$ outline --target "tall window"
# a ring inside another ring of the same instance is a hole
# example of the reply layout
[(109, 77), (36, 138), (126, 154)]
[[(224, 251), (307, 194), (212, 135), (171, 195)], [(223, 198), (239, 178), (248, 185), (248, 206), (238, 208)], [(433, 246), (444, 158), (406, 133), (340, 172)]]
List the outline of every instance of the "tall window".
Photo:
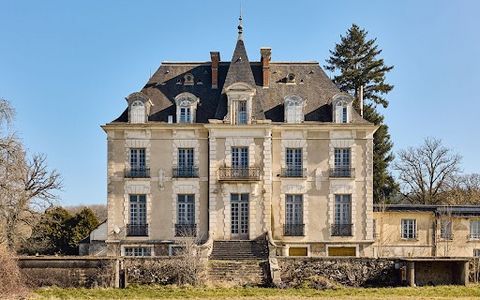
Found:
[(130, 172), (131, 177), (144, 177), (145, 174), (146, 176), (146, 167), (145, 152), (145, 148), (130, 148), (130, 168), (131, 168)]
[(177, 200), (178, 201), (177, 206), (178, 204), (177, 211), (177, 220), (178, 224), (194, 224), (195, 222), (195, 210), (194, 195), (192, 194), (179, 194)]
[(131, 104), (130, 111), (130, 122), (133, 123), (145, 123), (146, 119), (145, 114), (145, 107), (142, 101), (135, 101)]
[(289, 236), (304, 236), (303, 211), (303, 195), (293, 194), (287, 194), (286, 197), (286, 212), (285, 216), (286, 218), (285, 222), (284, 235)]
[(348, 108), (345, 106), (343, 106), (342, 109), (342, 115), (341, 117), (342, 123), (347, 123), (348, 119), (347, 120), (348, 114), (347, 115)]
[(194, 166), (194, 149), (192, 148), (179, 148), (178, 151), (178, 161), (177, 172), (176, 176), (179, 177), (192, 177), (196, 176), (196, 174)]
[(146, 223), (146, 195), (144, 194), (131, 194), (130, 197), (130, 224), (135, 225), (145, 225)]
[(191, 123), (192, 119), (191, 114), (191, 108), (189, 107), (180, 107), (180, 116), (179, 123)]
[(334, 223), (332, 226), (332, 236), (352, 236), (352, 230), (351, 207), (351, 194), (336, 194), (335, 197)]
[(351, 175), (351, 168), (350, 170), (351, 162), (351, 152), (350, 148), (335, 148), (334, 151), (334, 167), (333, 174), (331, 174), (335, 177), (350, 177)]
[(480, 257), (480, 249), (473, 249), (473, 256), (476, 257)]
[(248, 122), (247, 102), (248, 101), (243, 100), (239, 100), (238, 102), (237, 100), (237, 124), (247, 124)]
[(299, 177), (303, 176), (303, 161), (302, 148), (286, 148), (286, 165), (285, 176), (288, 177)]
[(232, 147), (232, 168), (237, 169), (244, 169), (248, 167), (249, 166), (248, 153), (248, 147)]
[(440, 223), (440, 238), (443, 239), (450, 240), (453, 238), (452, 233), (452, 221), (450, 220), (441, 220)]
[(403, 219), (401, 220), (402, 228), (402, 239), (416, 239), (417, 235), (416, 230), (417, 232), (416, 220), (414, 219)]
[(470, 238), (473, 239), (480, 239), (480, 221), (476, 220), (472, 220), (471, 222), (470, 220)]
[(348, 113), (348, 104), (342, 101), (337, 103), (336, 102), (335, 111), (335, 115), (336, 123), (348, 123), (349, 118)]

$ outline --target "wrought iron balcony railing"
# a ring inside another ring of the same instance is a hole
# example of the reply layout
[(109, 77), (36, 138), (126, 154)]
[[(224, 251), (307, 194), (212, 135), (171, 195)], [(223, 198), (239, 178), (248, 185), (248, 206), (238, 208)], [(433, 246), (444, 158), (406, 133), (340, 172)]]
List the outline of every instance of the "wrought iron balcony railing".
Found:
[(197, 229), (197, 225), (195, 224), (175, 224), (175, 236), (180, 237), (195, 237), (196, 235)]
[(173, 177), (176, 178), (195, 178), (199, 177), (199, 171), (198, 167), (175, 167), (177, 168), (173, 168)]
[(133, 167), (135, 168), (130, 168), (125, 170), (125, 178), (149, 178), (150, 176), (150, 169), (145, 167)]
[(303, 224), (284, 224), (284, 236), (304, 236), (304, 229), (305, 225)]
[(355, 169), (354, 168), (344, 167), (335, 167), (331, 169), (330, 170), (329, 176), (332, 178), (353, 178), (355, 173)]
[(148, 236), (148, 224), (127, 224), (127, 236)]
[(471, 233), (468, 235), (468, 239), (473, 240), (480, 240), (480, 233)]
[(219, 181), (227, 181), (232, 180), (237, 181), (256, 181), (260, 180), (260, 169), (257, 167), (219, 167)]
[(332, 224), (331, 227), (331, 236), (352, 236), (352, 224)]
[(282, 168), (281, 171), (281, 177), (299, 178), (303, 178), (306, 177), (306, 169), (302, 168)]

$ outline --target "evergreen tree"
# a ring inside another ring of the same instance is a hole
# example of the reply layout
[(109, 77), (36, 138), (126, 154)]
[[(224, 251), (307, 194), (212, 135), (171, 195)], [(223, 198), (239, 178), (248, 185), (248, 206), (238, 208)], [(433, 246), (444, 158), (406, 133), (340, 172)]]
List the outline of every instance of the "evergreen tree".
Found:
[(345, 36), (341, 36), (341, 42), (335, 45), (335, 49), (330, 51), (330, 57), (326, 61), (326, 69), (337, 74), (332, 79), (339, 89), (354, 96), (354, 107), (359, 113), (361, 87), (363, 87), (363, 117), (368, 121), (380, 126), (374, 135), (373, 168), (373, 190), (374, 202), (378, 203), (393, 196), (398, 187), (388, 170), (389, 163), (394, 159), (391, 150), (393, 146), (388, 131), (388, 126), (384, 124), (384, 118), (377, 110), (377, 104), (385, 108), (389, 105), (385, 95), (392, 90), (394, 86), (385, 82), (385, 76), (394, 67), (385, 65), (384, 60), (378, 57), (382, 52), (376, 44), (376, 39), (367, 39), (368, 32), (353, 23)]

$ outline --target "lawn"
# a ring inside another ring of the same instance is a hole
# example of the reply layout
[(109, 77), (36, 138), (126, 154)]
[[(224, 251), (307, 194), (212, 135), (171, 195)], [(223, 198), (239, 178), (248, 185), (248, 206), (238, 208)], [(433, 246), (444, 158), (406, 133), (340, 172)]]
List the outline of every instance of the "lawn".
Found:
[(290, 300), (302, 298), (345, 299), (379, 299), (383, 298), (398, 299), (451, 299), (455, 298), (468, 299), (478, 299), (480, 296), (480, 286), (476, 285), (467, 287), (459, 286), (420, 287), (416, 288), (403, 287), (391, 288), (342, 288), (335, 290), (293, 289), (249, 288), (187, 288), (171, 287), (149, 286), (132, 286), (126, 289), (72, 289), (48, 288), (36, 290), (30, 299), (153, 299), (269, 299)]

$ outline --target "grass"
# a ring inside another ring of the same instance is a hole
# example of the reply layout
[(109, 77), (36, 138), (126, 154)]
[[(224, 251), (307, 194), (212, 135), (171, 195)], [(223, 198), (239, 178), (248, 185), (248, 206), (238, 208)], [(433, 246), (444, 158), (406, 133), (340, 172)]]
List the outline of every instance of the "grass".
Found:
[(466, 287), (460, 286), (419, 287), (415, 288), (407, 287), (383, 288), (342, 288), (335, 290), (325, 290), (321, 291), (307, 288), (295, 289), (251, 288), (199, 288), (166, 286), (131, 286), (126, 289), (94, 289), (72, 288), (68, 289), (54, 288), (47, 288), (36, 290), (31, 299), (154, 299), (274, 299), (292, 300), (301, 298), (350, 299), (380, 299), (384, 298), (397, 299), (451, 299), (455, 298), (470, 299), (478, 299), (480, 295), (480, 286), (475, 285)]

